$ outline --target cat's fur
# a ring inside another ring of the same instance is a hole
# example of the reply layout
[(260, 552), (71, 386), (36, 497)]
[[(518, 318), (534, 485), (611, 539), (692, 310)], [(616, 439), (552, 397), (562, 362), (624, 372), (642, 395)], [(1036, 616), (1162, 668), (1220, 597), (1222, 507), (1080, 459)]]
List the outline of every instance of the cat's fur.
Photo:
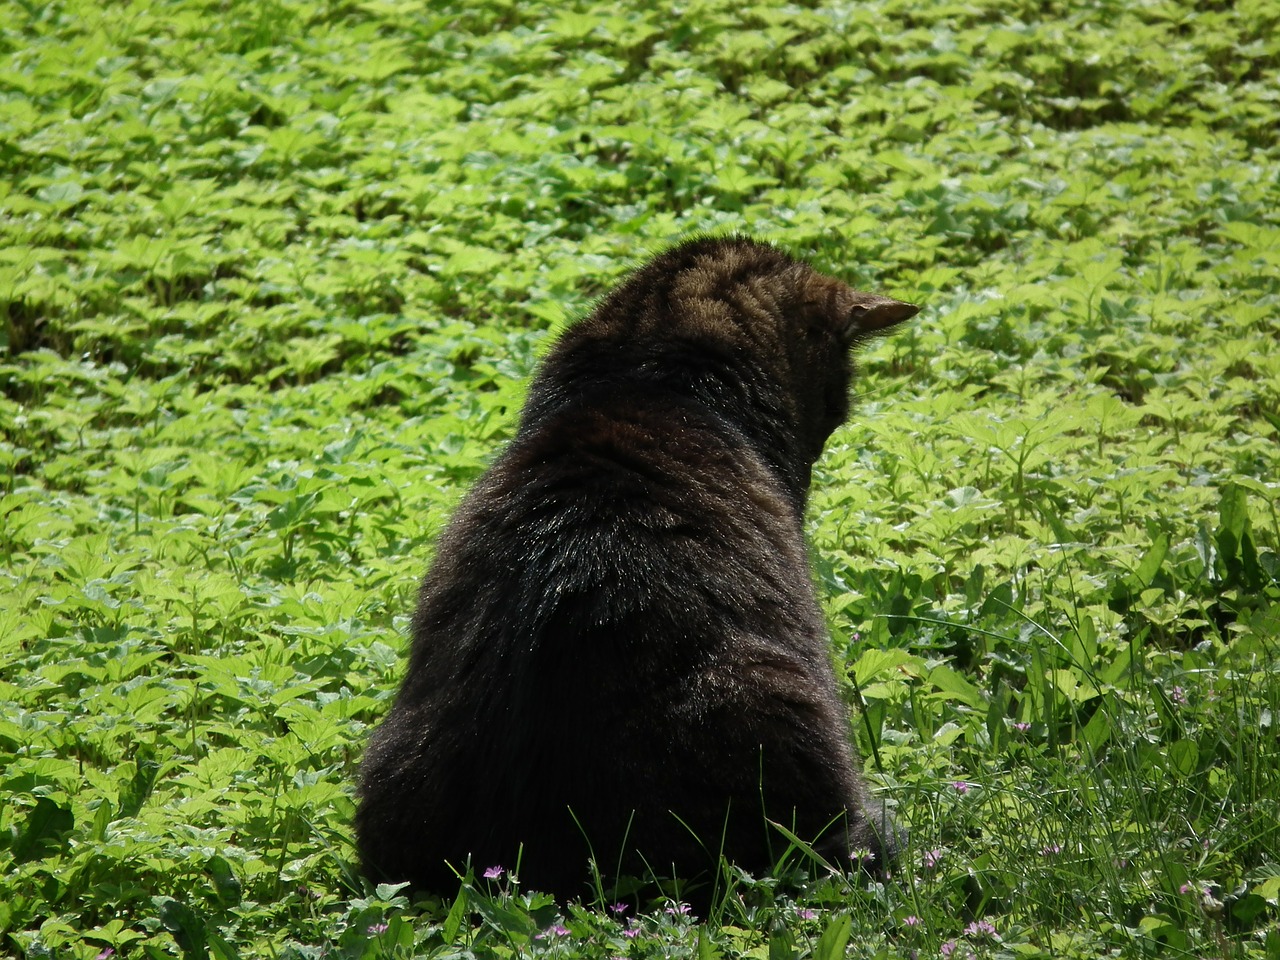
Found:
[(520, 865), (523, 885), (569, 898), (587, 892), (589, 854), (603, 870), (690, 878), (714, 870), (720, 853), (749, 872), (765, 872), (784, 843), (765, 818), (783, 823), (838, 863), (865, 847), (883, 864), (892, 853), (892, 828), (870, 805), (851, 750), (848, 712), (837, 691), (822, 615), (810, 579), (801, 524), (811, 468), (829, 435), (847, 416), (854, 344), (916, 313), (912, 305), (857, 292), (766, 245), (739, 237), (689, 241), (648, 262), (559, 339), (534, 379), (515, 439), (464, 500), (443, 537), (419, 595), (407, 676), (390, 713), (371, 739), (361, 770), (358, 847), (368, 875), (447, 894), (458, 887), (454, 868)]

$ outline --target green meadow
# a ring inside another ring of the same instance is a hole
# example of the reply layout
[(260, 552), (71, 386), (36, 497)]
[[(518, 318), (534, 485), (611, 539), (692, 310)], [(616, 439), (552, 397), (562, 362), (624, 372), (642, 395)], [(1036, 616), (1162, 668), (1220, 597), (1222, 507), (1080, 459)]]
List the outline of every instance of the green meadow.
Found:
[[(760, 958), (1280, 958), (1280, 5), (1273, 0), (996, 0), (542, 4), (529, 0), (0, 1), (0, 956), (31, 958)], [(363, 744), (399, 683), (416, 586), (452, 507), (512, 433), (527, 380), (553, 335), (645, 256), (690, 233), (736, 231), (766, 238), (855, 285), (924, 305), (907, 327), (863, 353), (855, 413), (816, 468), (808, 515), (814, 566), (867, 775), (911, 836), (887, 882), (823, 872), (800, 886), (724, 868), (730, 894), (704, 919), (666, 900), (622, 912), (603, 902), (562, 905), (481, 863), (440, 900), (362, 880), (352, 850), (353, 782)]]

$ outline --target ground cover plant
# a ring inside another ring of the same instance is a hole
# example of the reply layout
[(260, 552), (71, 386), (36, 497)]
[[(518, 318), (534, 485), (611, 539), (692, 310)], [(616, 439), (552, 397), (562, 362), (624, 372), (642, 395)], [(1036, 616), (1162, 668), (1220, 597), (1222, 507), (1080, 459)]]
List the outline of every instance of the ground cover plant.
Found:
[[(590, 4), (335, 2), (16, 3), (0, 2), (0, 558), (0, 954), (29, 957), (800, 956), (1280, 957), (1280, 175), (1280, 8), (1268, 3), (968, 2)], [(454, 897), (411, 904), (403, 889), (367, 887), (353, 871), (351, 785), (361, 745), (398, 681), (413, 593), (447, 513), (511, 430), (524, 383), (548, 337), (637, 260), (681, 235), (739, 229), (769, 238), (852, 283), (926, 305), (909, 329), (866, 354), (856, 414), (816, 468), (809, 523), (819, 581), (868, 772), (912, 834), (898, 871), (885, 883), (823, 878), (794, 895), (774, 879), (728, 874), (731, 896), (707, 919), (670, 902), (617, 912), (607, 903), (558, 908), (499, 864), (478, 864)]]

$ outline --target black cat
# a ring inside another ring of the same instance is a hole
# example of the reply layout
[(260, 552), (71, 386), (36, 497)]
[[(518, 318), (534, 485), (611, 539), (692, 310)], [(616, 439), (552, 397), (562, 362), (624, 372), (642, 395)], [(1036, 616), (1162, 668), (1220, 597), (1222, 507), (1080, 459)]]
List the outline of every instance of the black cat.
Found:
[(823, 619), (808, 571), (802, 521), (811, 466), (849, 409), (853, 345), (917, 313), (913, 305), (855, 291), (767, 245), (739, 237), (689, 241), (651, 260), (559, 339), (534, 379), (515, 439), (465, 499), (439, 543), (437, 556), (420, 589), (407, 676), (391, 711), (372, 738), (362, 765), (356, 835), (367, 874), (446, 894), (457, 890), (456, 868), (519, 864), (523, 885), (569, 898), (588, 893), (589, 856), (607, 873), (693, 878), (714, 872), (720, 855), (750, 872), (765, 872), (785, 842), (766, 820), (782, 822), (837, 864), (864, 848), (882, 865), (892, 856), (892, 826), (871, 808), (850, 746), (848, 712), (837, 691)]

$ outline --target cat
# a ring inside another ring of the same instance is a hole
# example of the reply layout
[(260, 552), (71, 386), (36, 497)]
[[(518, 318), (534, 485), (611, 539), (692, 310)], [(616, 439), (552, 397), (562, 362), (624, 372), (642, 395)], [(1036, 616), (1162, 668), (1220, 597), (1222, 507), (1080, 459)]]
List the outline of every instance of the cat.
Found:
[(720, 855), (750, 873), (768, 872), (786, 842), (768, 820), (783, 824), (840, 867), (861, 849), (880, 871), (892, 858), (896, 829), (870, 802), (850, 744), (849, 714), (838, 692), (823, 619), (809, 572), (802, 526), (811, 469), (831, 432), (848, 417), (854, 345), (916, 314), (917, 306), (854, 290), (762, 242), (736, 236), (688, 240), (646, 263), (559, 338), (536, 373), (513, 440), (465, 498), (442, 537), (419, 593), (406, 678), (387, 717), (372, 735), (360, 771), (357, 844), (366, 875), (449, 896), (466, 867), (519, 866), (522, 885), (568, 900), (589, 893), (589, 857), (606, 873), (714, 878)]

